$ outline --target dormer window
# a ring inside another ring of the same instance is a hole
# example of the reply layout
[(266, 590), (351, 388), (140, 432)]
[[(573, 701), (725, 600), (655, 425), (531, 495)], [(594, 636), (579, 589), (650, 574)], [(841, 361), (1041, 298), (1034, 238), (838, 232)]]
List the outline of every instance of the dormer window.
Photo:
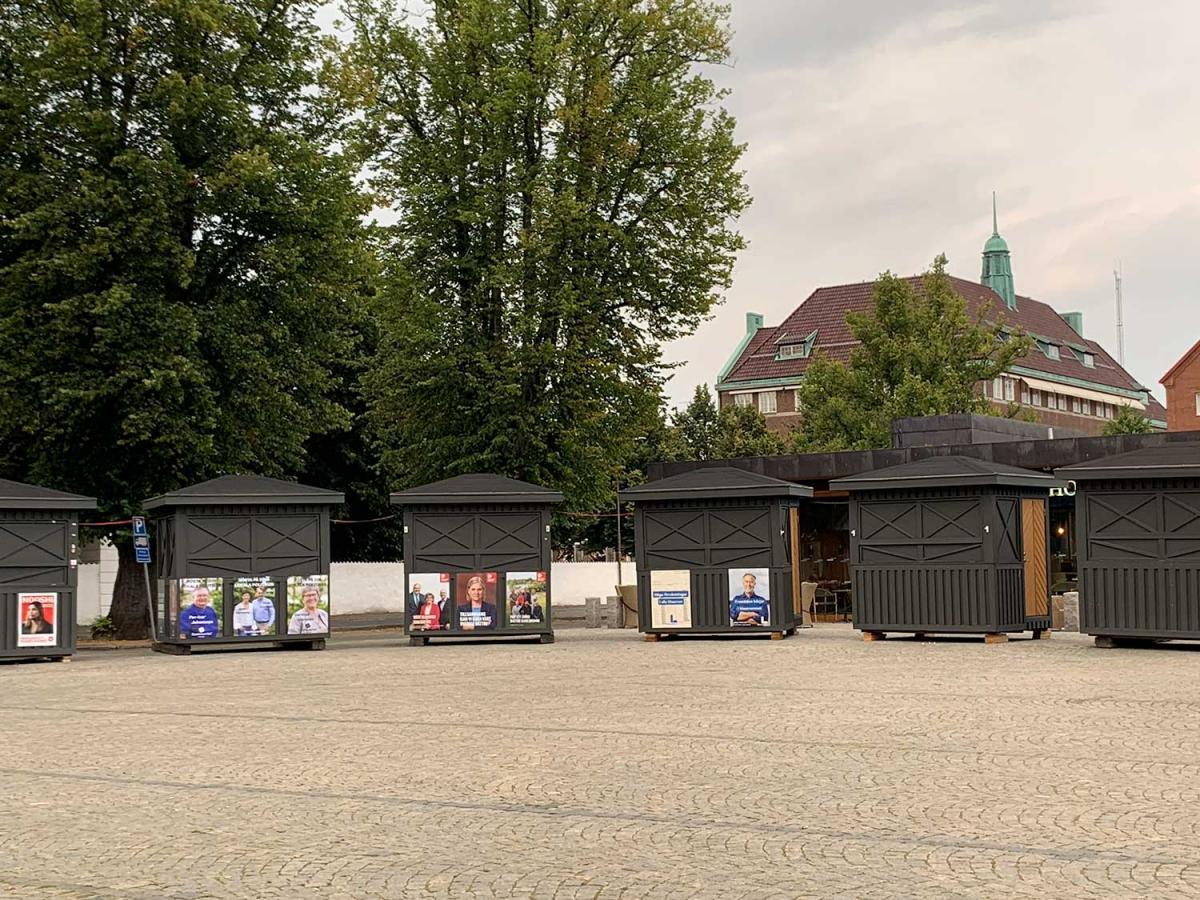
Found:
[(1094, 368), (1095, 364), (1095, 355), (1089, 352), (1084, 352), (1081, 359), (1084, 366), (1090, 368)]
[(1045, 343), (1043, 349), (1046, 357), (1052, 360), (1060, 360), (1060, 351), (1058, 345), (1050, 343)]
[(785, 359), (810, 358), (817, 335), (817, 329), (813, 331), (805, 337), (800, 338), (786, 334), (782, 335), (777, 341), (777, 348), (776, 359), (780, 360)]

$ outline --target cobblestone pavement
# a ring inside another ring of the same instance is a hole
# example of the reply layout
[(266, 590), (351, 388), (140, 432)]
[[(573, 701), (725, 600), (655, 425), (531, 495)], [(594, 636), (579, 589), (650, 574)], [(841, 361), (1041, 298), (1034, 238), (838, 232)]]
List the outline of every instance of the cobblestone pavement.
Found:
[(992, 646), (972, 641), (864, 643), (846, 626), (820, 626), (788, 640), (694, 640), (644, 644), (631, 632), (567, 631), (555, 645), (407, 646), (394, 632), (340, 638), (325, 652), (223, 653), (176, 659), (143, 651), (82, 653), (71, 664), (0, 666), (0, 896), (85, 898), (326, 897), (710, 898), (933, 896), (1168, 896), (1200, 893), (1200, 649), (1095, 649), (1078, 634)]

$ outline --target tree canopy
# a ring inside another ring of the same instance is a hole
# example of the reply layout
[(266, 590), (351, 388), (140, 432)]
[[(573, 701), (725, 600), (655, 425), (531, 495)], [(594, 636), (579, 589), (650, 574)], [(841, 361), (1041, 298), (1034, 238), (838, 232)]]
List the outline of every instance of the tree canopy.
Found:
[(361, 144), (371, 156), (370, 180), (392, 217), (379, 236), (384, 269), (377, 306), (382, 333), (379, 352), (365, 382), (386, 471), (399, 486), (475, 470), (495, 471), (561, 488), (574, 506), (608, 503), (615, 478), (659, 413), (663, 342), (690, 333), (719, 299), (742, 241), (733, 223), (749, 200), (738, 165), (743, 148), (734, 140), (734, 123), (701, 66), (728, 58), (727, 9), (708, 0), (638, 3), (621, 0), (432, 0), (426, 14), (408, 15), (392, 0), (352, 0), (346, 9), (355, 35), (348, 61), (366, 99)]
[[(309, 435), (348, 425), (347, 412), (335, 398), (338, 359), (354, 353), (356, 306), (370, 264), (360, 223), (370, 204), (355, 183), (359, 161), (336, 149), (348, 114), (322, 82), (336, 71), (324, 63), (330, 48), (313, 21), (318, 2), (235, 0), (66, 0), (56, 3), (3, 0), (0, 33), (0, 466), (4, 473), (99, 497), (102, 516), (135, 511), (146, 496), (229, 471), (281, 475), (300, 469)], [(119, 635), (137, 633), (145, 620), (129, 582), (131, 553), (125, 542), (112, 613)]]
[(1150, 433), (1154, 430), (1148, 418), (1139, 411), (1129, 406), (1118, 406), (1117, 414), (1102, 427), (1102, 434), (1108, 436), (1128, 434), (1141, 434)]
[(857, 346), (852, 352), (848, 364), (819, 355), (809, 364), (797, 394), (803, 421), (791, 439), (797, 452), (882, 448), (891, 445), (891, 421), (896, 418), (966, 412), (991, 412), (989, 401), (979, 393), (978, 384), (989, 382), (1029, 351), (1030, 339), (1012, 330), (997, 313), (985, 309), (972, 316), (946, 274), (946, 257), (938, 256), (917, 290), (910, 282), (886, 272), (875, 283), (873, 310), (846, 316)]

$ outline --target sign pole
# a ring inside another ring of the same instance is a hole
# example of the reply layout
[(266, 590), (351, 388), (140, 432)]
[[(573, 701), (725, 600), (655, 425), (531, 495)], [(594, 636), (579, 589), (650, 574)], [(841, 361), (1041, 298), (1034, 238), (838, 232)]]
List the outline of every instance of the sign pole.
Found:
[(150, 542), (146, 526), (145, 518), (141, 516), (133, 516), (132, 521), (136, 561), (142, 565), (146, 590), (146, 603), (151, 641), (157, 641), (156, 619), (149, 571), (149, 566), (151, 559)]

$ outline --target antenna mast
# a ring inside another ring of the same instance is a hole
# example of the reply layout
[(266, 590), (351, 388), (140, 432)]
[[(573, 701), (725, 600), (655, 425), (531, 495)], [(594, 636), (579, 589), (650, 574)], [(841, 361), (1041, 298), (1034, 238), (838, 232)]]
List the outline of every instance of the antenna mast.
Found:
[(1114, 270), (1116, 301), (1117, 334), (1118, 340), (1118, 361), (1123, 367), (1125, 362), (1124, 345), (1123, 308), (1122, 287), (1122, 272), (1120, 262)]

